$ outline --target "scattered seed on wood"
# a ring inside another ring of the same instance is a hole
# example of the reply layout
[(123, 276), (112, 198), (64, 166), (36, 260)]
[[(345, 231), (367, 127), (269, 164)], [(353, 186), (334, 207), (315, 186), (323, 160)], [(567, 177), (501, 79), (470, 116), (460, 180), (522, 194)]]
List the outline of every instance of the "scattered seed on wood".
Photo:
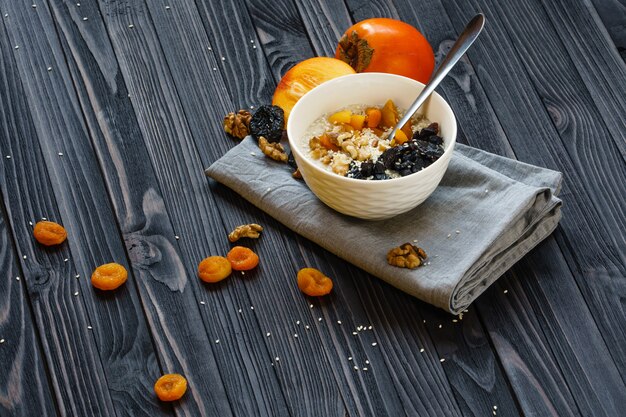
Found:
[(271, 335), (270, 331), (269, 333), (268, 331), (266, 334), (266, 337), (270, 337)]
[(219, 338), (218, 340), (217, 338), (215, 341), (216, 344), (219, 344), (220, 342)]
[(81, 20), (86, 21), (88, 20), (88, 17), (82, 17), (84, 18)]
[(88, 327), (87, 325), (87, 329), (92, 330), (93, 328), (93, 327), (89, 325)]
[(203, 305), (207, 304), (203, 301), (200, 301), (201, 306), (202, 305)]
[(353, 358), (352, 357), (348, 357), (348, 361), (352, 361)]
[(342, 323), (339, 319), (337, 322), (338, 325), (341, 325)]
[(441, 358), (440, 361), (442, 364), (445, 360), (445, 358)]
[(77, 291), (72, 295), (77, 296), (79, 295), (79, 292)]
[(376, 345), (377, 347), (377, 343), (375, 342), (374, 341), (371, 345), (375, 347)]
[(506, 294), (508, 293), (508, 290), (504, 290), (503, 293)]
[(5, 339), (0, 339), (0, 344), (1, 344), (5, 343)]
[(20, 281), (20, 277), (18, 275), (16, 278), (16, 281)]

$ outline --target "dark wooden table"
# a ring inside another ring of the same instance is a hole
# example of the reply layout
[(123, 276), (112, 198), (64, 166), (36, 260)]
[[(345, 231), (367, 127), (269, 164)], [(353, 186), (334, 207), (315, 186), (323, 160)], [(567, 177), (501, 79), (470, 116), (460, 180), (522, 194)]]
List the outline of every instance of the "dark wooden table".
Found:
[[(626, 66), (624, 62), (626, 11), (624, 0), (426, 0), (330, 1), (87, 0), (0, 0), (0, 373), (0, 416), (414, 416), (503, 415), (626, 416), (626, 196)], [(378, 15), (400, 18), (422, 29), (440, 59), (469, 18), (480, 10), (487, 15), (486, 31), (440, 89), (458, 115), (460, 142), (564, 172), (563, 220), (555, 233), (521, 261), (481, 297), (460, 319), (413, 299), (299, 237), (226, 188), (206, 179), (202, 170), (237, 143), (222, 132), (221, 119), (227, 112), (269, 102), (279, 76), (296, 62), (315, 55), (331, 55), (341, 33), (353, 22)], [(213, 286), (201, 284), (194, 271), (202, 257), (228, 252), (227, 231), (254, 220), (267, 228), (254, 247), (263, 260), (257, 271)], [(295, 272), (303, 266), (316, 266), (335, 278), (334, 294), (310, 305), (295, 286)], [(113, 260), (129, 267), (130, 281), (113, 295), (94, 292), (88, 279), (95, 266)], [(160, 404), (151, 388), (160, 373), (183, 372), (191, 387), (182, 402)], [(66, 225), (69, 241), (56, 249), (46, 249), (33, 242), (31, 224), (44, 217)]]

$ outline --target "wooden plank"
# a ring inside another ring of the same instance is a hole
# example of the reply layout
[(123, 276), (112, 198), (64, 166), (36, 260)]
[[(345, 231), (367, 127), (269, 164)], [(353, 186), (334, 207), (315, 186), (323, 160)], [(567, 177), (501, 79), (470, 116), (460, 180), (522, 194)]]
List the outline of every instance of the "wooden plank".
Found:
[[(165, 207), (160, 186), (152, 164), (136, 162), (151, 160), (144, 141), (145, 136), (155, 144), (153, 137), (156, 131), (151, 130), (144, 136), (135, 114), (124, 80), (120, 77), (118, 64), (103, 22), (94, 20), (90, 30), (79, 30), (74, 23), (70, 8), (54, 3), (55, 15), (60, 27), (61, 39), (68, 58), (81, 103), (94, 139), (94, 145), (102, 165), (117, 168), (103, 170), (129, 250), (133, 253), (138, 234), (154, 242), (156, 237), (168, 243), (167, 253), (171, 263), (179, 263), (195, 295), (195, 301), (200, 305), (202, 321), (197, 327), (205, 326), (212, 337), (211, 344), (219, 336), (220, 344), (214, 353), (221, 369), (220, 374), (235, 415), (286, 415), (283, 399), (274, 374), (269, 365), (269, 356), (263, 349), (262, 335), (236, 314), (237, 308), (250, 303), (241, 300), (237, 290), (228, 289), (206, 293), (207, 287), (200, 285), (190, 265), (194, 265), (208, 253), (224, 252), (227, 245), (212, 244), (216, 221), (197, 216), (197, 224), (214, 224), (206, 229), (210, 232), (197, 240), (185, 229), (175, 228)], [(158, 223), (160, 228), (157, 235), (141, 230), (146, 222), (146, 200), (157, 207), (150, 207), (154, 223)], [(142, 89), (142, 96), (133, 95), (131, 99), (153, 101), (158, 92), (151, 89)], [(133, 20), (137, 30), (142, 30), (149, 21), (147, 17)], [(186, 215), (177, 219), (192, 230), (198, 230)], [(146, 113), (145, 108), (138, 106), (138, 113), (144, 122), (153, 115)], [(180, 355), (203, 357), (201, 353), (185, 349)], [(209, 205), (199, 210), (207, 213), (216, 212), (216, 207)], [(141, 88), (136, 77), (129, 82), (130, 88)], [(197, 373), (207, 373), (202, 367)], [(225, 345), (233, 348), (217, 349)], [(147, 10), (143, 9), (138, 14), (145, 14)], [(87, 13), (97, 10), (87, 8)], [(171, 12), (175, 14), (180, 11), (176, 9)]]
[(626, 62), (626, 25), (624, 17), (626, 14), (626, 3), (622, 0), (590, 0), (595, 7), (595, 11), (603, 23), (606, 29), (623, 61)]
[[(5, 221), (6, 213), (0, 206), (0, 269), (1, 273), (0, 288), (0, 415), (8, 415), (16, 417), (43, 416), (57, 416), (52, 390), (36, 330), (22, 278), (22, 274), (18, 266), (18, 258)], [(1, 180), (7, 173), (3, 165), (11, 163), (11, 159), (6, 159), (6, 152), (1, 152), (0, 169), (3, 173)], [(0, 136), (4, 136), (7, 130), (3, 130)], [(3, 121), (0, 116), (0, 127)], [(4, 203), (0, 196), (0, 204)], [(3, 145), (0, 149), (5, 150)]]
[[(626, 62), (621, 58), (595, 9), (589, 1), (558, 1), (546, 3), (535, 0), (524, 2), (522, 9), (530, 11), (535, 18), (534, 23), (545, 22), (542, 28), (554, 28), (562, 45), (563, 53), (568, 54), (581, 79), (583, 84), (590, 93), (591, 100), (598, 109), (600, 118), (606, 125), (615, 144), (622, 153), (623, 162), (626, 158), (626, 102)], [(622, 4), (621, 16), (622, 28), (626, 19), (625, 8)], [(552, 36), (552, 31), (542, 31), (543, 36)], [(595, 133), (602, 138), (600, 131)], [(619, 9), (616, 16), (620, 16)], [(551, 20), (553, 25), (548, 24)]]
[[(8, 26), (9, 30), (0, 36), (1, 76), (0, 113), (3, 129), (0, 139), (4, 153), (11, 155), (11, 164), (4, 164), (4, 178), (0, 183), (10, 225), (20, 258), (20, 266), (45, 356), (60, 414), (100, 414), (115, 415), (112, 396), (108, 388), (104, 371), (92, 331), (87, 328), (93, 321), (83, 297), (73, 296), (75, 292), (81, 293), (81, 281), (71, 278), (78, 272), (74, 263), (74, 254), (67, 245), (51, 250), (46, 250), (35, 244), (32, 235), (32, 226), (28, 225), (43, 216), (53, 220), (62, 221), (44, 159), (36, 138), (42, 133), (37, 131), (31, 116), (30, 104), (18, 76), (20, 67), (15, 65), (13, 54), (18, 62), (29, 62), (27, 48), (38, 43), (30, 44), (25, 37), (16, 37), (11, 29), (22, 21), (19, 9), (12, 9), (13, 5), (3, 4), (3, 11), (8, 10), (9, 18), (3, 19), (3, 26)], [(37, 67), (42, 77), (46, 71), (39, 63)], [(56, 59), (42, 61), (48, 65)], [(74, 230), (69, 227), (71, 237)]]

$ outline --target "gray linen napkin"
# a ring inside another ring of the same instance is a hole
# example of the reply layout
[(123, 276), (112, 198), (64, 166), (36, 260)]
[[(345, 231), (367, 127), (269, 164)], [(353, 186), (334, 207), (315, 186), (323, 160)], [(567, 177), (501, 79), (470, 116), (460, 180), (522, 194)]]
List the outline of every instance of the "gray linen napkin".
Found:
[[(560, 190), (561, 173), (523, 163), (458, 144), (442, 181), (433, 194), (420, 206), (405, 214), (384, 221), (366, 221), (343, 215), (324, 205), (308, 188), (304, 182), (291, 177), (291, 168), (263, 156), (253, 139), (248, 137), (207, 169), (206, 174), (229, 187), (291, 229), (344, 259), (415, 297), (456, 314), (462, 311), (500, 276), (555, 229), (560, 218), (561, 201), (553, 196)], [(413, 270), (397, 268), (386, 264), (386, 254), (391, 248), (413, 240), (429, 254), (426, 265)]]

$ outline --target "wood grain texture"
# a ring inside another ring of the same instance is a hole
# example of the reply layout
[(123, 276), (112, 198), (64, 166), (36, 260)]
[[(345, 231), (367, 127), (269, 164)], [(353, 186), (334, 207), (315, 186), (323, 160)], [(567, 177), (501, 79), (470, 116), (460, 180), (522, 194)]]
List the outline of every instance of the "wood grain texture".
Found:
[[(151, 248), (158, 247), (163, 256), (159, 263), (179, 264), (195, 293), (196, 302), (200, 301), (201, 315), (211, 337), (210, 344), (219, 336), (221, 345), (237, 348), (214, 349), (221, 368), (222, 379), (235, 413), (239, 415), (285, 415), (284, 401), (268, 363), (268, 355), (262, 351), (263, 342), (257, 329), (251, 334), (236, 314), (224, 314), (225, 310), (233, 312), (241, 305), (235, 292), (207, 294), (206, 287), (198, 284), (193, 268), (203, 256), (225, 250), (212, 244), (198, 244), (193, 242), (212, 242), (214, 228), (207, 227), (208, 235), (200, 228), (202, 236), (188, 234), (187, 229), (174, 232), (148, 152), (121, 74), (104, 26), (79, 33), (73, 30), (72, 19), (60, 5), (56, 10), (70, 57), (70, 62), (76, 62), (77, 68), (71, 72), (81, 75), (76, 80), (90, 127), (94, 130), (95, 145), (103, 166), (116, 166), (117, 170), (104, 170), (108, 186), (116, 204), (116, 211), (131, 254), (137, 252), (133, 248), (139, 238), (141, 242), (149, 241)], [(100, 45), (104, 45), (111, 52), (92, 60), (90, 50), (83, 45), (93, 38), (101, 38)], [(150, 25), (146, 10), (142, 9), (143, 17), (132, 19), (138, 31)], [(153, 206), (148, 209), (153, 216), (149, 223), (160, 224), (158, 231), (154, 226), (141, 230), (146, 222), (144, 211), (147, 203)], [(130, 79), (130, 87), (137, 88), (139, 79), (149, 82), (150, 73), (145, 72)], [(201, 367), (196, 371), (204, 381), (211, 382), (211, 370)], [(191, 349), (184, 349), (180, 354), (182, 358), (199, 354)], [(144, 122), (150, 116), (141, 105), (137, 110)], [(262, 359), (263, 368), (258, 374), (248, 369), (253, 363), (257, 367)], [(185, 212), (176, 219), (185, 224), (189, 223), (189, 215)], [(155, 130), (149, 130), (145, 136), (155, 144)], [(208, 205), (200, 210), (206, 213), (216, 213), (215, 207)], [(254, 354), (260, 351), (259, 358), (248, 352), (248, 347), (258, 345), (262, 348), (250, 349)], [(146, 89), (144, 94), (158, 96), (158, 91)], [(182, 11), (177, 8), (172, 11), (172, 23), (176, 22), (174, 16)], [(180, 249), (192, 250), (191, 259), (185, 259), (186, 253)], [(167, 241), (171, 248), (162, 249), (160, 241)], [(104, 22), (115, 27), (115, 23), (107, 16)], [(196, 224), (207, 224), (205, 218), (198, 218)], [(154, 309), (159, 307), (160, 299), (156, 296)], [(139, 270), (145, 261), (138, 256)], [(167, 276), (154, 277), (165, 283)], [(179, 243), (174, 236), (178, 233), (182, 237)], [(115, 80), (115, 84), (109, 85), (106, 80)], [(198, 230), (192, 223), (188, 229)], [(100, 115), (99, 121), (94, 120), (95, 114)], [(229, 328), (229, 332), (223, 332), (224, 327)], [(124, 65), (126, 57), (120, 60)], [(202, 328), (203, 324), (192, 326)], [(141, 102), (142, 98), (133, 97)]]
[[(21, 272), (18, 265), (18, 259), (5, 219), (6, 212), (0, 205), (0, 272), (0, 333), (0, 393), (0, 415), (19, 417), (40, 416), (45, 417), (58, 415), (52, 393), (52, 389), (38, 338)], [(0, 169), (3, 173), (7, 173), (3, 165), (12, 161), (6, 159), (6, 154), (2, 153)], [(0, 197), (0, 204), (4, 203)], [(4, 136), (5, 130), (0, 136)]]
[(591, 0), (591, 2), (595, 7), (597, 13), (602, 21), (618, 52), (624, 61), (626, 63), (626, 19), (623, 18), (626, 16), (626, 2), (623, 0)]
[[(626, 64), (617, 52), (596, 11), (589, 1), (558, 1), (546, 3), (536, 0), (530, 0), (522, 6), (522, 10), (532, 10), (535, 22), (547, 21), (543, 28), (548, 28), (547, 20), (551, 20), (559, 41), (563, 43), (562, 50), (569, 55), (584, 85), (590, 93), (591, 100), (599, 110), (599, 117), (606, 125), (615, 144), (622, 153), (622, 163), (626, 158), (626, 121), (624, 117), (626, 112)], [(622, 4), (621, 10), (616, 10), (617, 15), (622, 17), (622, 26), (626, 20), (625, 8)], [(542, 31), (544, 35), (551, 32)], [(544, 9), (547, 17), (543, 16)]]

